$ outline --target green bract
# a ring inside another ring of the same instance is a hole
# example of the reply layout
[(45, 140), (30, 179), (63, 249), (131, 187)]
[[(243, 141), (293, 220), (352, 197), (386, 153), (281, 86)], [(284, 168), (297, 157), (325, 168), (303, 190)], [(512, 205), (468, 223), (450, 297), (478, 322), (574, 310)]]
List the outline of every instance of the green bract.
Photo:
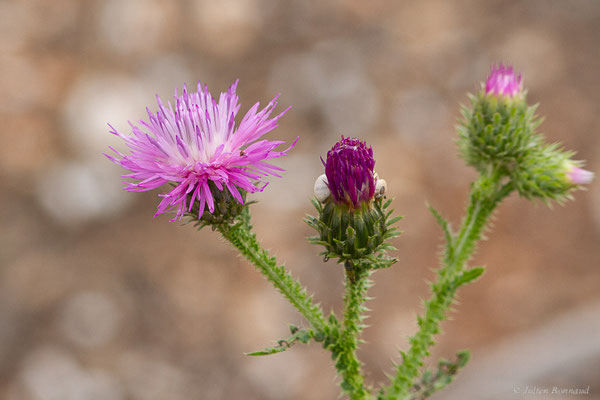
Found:
[[(210, 226), (214, 229), (221, 225), (228, 225), (234, 222), (237, 217), (241, 214), (246, 206), (255, 203), (254, 201), (247, 202), (246, 199), (247, 192), (241, 188), (239, 191), (241, 196), (244, 201), (243, 205), (227, 190), (219, 190), (213, 182), (208, 182), (210, 191), (214, 199), (214, 213), (209, 212), (207, 203), (204, 206), (204, 211), (198, 220), (199, 210), (199, 203), (195, 201), (194, 205), (186, 215), (190, 222), (194, 222), (200, 229), (206, 226)], [(187, 197), (191, 197), (190, 193)]]
[(401, 217), (389, 218), (393, 210), (387, 210), (392, 200), (384, 202), (379, 198), (369, 203), (363, 203), (359, 209), (352, 209), (343, 204), (336, 204), (329, 200), (323, 205), (314, 198), (312, 202), (319, 214), (318, 218), (309, 215), (305, 221), (312, 227), (318, 231), (319, 235), (309, 238), (311, 243), (323, 245), (326, 249), (321, 254), (328, 258), (337, 257), (341, 261), (360, 259), (372, 255), (378, 251), (391, 248), (385, 241), (398, 235), (397, 229), (391, 226)]
[(458, 127), (458, 145), (462, 158), (470, 165), (476, 168), (479, 172), (484, 173), (494, 166), (500, 166), (509, 170), (529, 156), (543, 140), (539, 135), (535, 134), (535, 130), (541, 121), (535, 114), (536, 106), (527, 106), (524, 92), (522, 96), (512, 97), (499, 97), (487, 94), (483, 90), (476, 96), (470, 95), (471, 107), (463, 106), (462, 111), (463, 118)]

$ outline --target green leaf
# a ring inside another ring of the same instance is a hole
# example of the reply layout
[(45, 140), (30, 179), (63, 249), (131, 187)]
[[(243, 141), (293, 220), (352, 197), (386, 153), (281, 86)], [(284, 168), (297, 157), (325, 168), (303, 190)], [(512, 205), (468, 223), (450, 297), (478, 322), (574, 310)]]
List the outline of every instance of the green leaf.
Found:
[(454, 362), (442, 359), (438, 362), (437, 371), (426, 370), (418, 381), (413, 386), (410, 398), (412, 400), (423, 399), (429, 398), (432, 394), (450, 384), (461, 368), (465, 366), (469, 359), (470, 353), (467, 349), (456, 353), (456, 361)]
[(404, 216), (397, 216), (387, 221), (386, 224), (389, 226), (394, 224), (404, 218), (402, 217)]
[(261, 356), (270, 355), (282, 352), (288, 349), (288, 347), (270, 347), (263, 350), (249, 353), (245, 353), (245, 355), (250, 356)]
[(277, 346), (267, 347), (265, 350), (248, 353), (245, 355), (254, 356), (261, 356), (274, 354), (279, 353), (285, 351), (298, 342), (306, 344), (310, 342), (310, 339), (315, 336), (313, 331), (309, 330), (304, 330), (297, 327), (293, 325), (290, 325), (290, 332), (293, 334), (287, 339), (281, 339), (277, 341)]
[(437, 210), (431, 205), (428, 202), (426, 205), (442, 229), (444, 233), (446, 242), (450, 248), (453, 244), (453, 235), (450, 228), (449, 224)]
[(312, 337), (313, 337), (311, 333), (307, 331), (302, 330), (297, 333), (296, 338), (298, 341), (304, 344), (310, 343), (309, 342)]
[(480, 277), (483, 273), (485, 269), (484, 267), (475, 267), (461, 273), (456, 279), (455, 283), (457, 287), (473, 281)]
[(462, 368), (466, 365), (470, 358), (470, 351), (468, 350), (464, 350), (457, 352), (457, 359), (456, 364), (458, 368)]

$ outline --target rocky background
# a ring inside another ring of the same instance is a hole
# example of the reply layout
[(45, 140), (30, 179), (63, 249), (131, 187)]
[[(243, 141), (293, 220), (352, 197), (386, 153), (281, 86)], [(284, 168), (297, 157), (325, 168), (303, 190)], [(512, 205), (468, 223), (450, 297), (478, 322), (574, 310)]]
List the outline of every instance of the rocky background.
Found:
[[(287, 335), (287, 323), (303, 324), (297, 313), (215, 233), (169, 222), (169, 215), (152, 219), (160, 192), (132, 194), (121, 191), (120, 170), (102, 155), (109, 145), (122, 145), (108, 133), (107, 122), (126, 132), (129, 122), (143, 118), (145, 107), (155, 108), (155, 93), (167, 100), (176, 88), (201, 81), (217, 94), (238, 78), (243, 113), (257, 100), (265, 103), (281, 92), (280, 108), (293, 107), (270, 138), (301, 139), (293, 151), (278, 163), (287, 170), (284, 179), (273, 180), (253, 208), (256, 229), (263, 242), (313, 291), (325, 310), (340, 310), (343, 272), (336, 264), (323, 262), (303, 238), (312, 232), (300, 219), (309, 212), (313, 181), (323, 170), (319, 159), (341, 135), (363, 137), (374, 147), (379, 175), (386, 179), (405, 233), (395, 241), (400, 260), (392, 269), (377, 272), (366, 340), (360, 351), (371, 383), (382, 382), (412, 331), (437, 260), (442, 234), (424, 205), (427, 200), (457, 224), (462, 214), (469, 183), (476, 175), (457, 158), (454, 127), (462, 104), (497, 61), (512, 63), (523, 73), (531, 102), (539, 102), (546, 136), (575, 150), (593, 172), (600, 169), (600, 81), (600, 2), (594, 0), (464, 1), (256, 0), (89, 0), (0, 0), (0, 220), (0, 399), (43, 400), (335, 399), (338, 395), (336, 374), (329, 357), (317, 344), (299, 345), (282, 354), (263, 358), (246, 357), (243, 352), (258, 350)], [(576, 193), (576, 201), (549, 209), (512, 196), (501, 206), (488, 241), (482, 243), (473, 264), (489, 266), (481, 281), (460, 291), (460, 300), (431, 358), (431, 364), (469, 346), (474, 358), (461, 377), (436, 399), (519, 399), (527, 388), (590, 388), (587, 396), (536, 395), (540, 399), (600, 399), (600, 185), (595, 181), (587, 191)]]

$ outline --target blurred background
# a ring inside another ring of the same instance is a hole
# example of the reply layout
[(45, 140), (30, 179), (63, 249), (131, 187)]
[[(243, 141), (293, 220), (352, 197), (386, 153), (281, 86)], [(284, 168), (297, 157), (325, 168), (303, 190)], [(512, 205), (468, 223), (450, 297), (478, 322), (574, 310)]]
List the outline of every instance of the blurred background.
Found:
[[(281, 92), (279, 111), (292, 106), (269, 139), (300, 140), (288, 157), (276, 161), (286, 170), (284, 179), (274, 179), (253, 207), (255, 227), (260, 238), (314, 294), (325, 310), (340, 310), (343, 272), (337, 264), (323, 262), (303, 238), (313, 233), (300, 219), (309, 212), (314, 180), (322, 171), (320, 158), (341, 135), (361, 137), (374, 147), (379, 175), (386, 179), (405, 233), (395, 241), (400, 261), (391, 269), (377, 272), (366, 340), (360, 351), (371, 384), (382, 383), (416, 327), (415, 316), (427, 295), (441, 243), (441, 233), (424, 205), (427, 200), (457, 225), (462, 215), (469, 183), (476, 175), (458, 159), (454, 139), (459, 107), (486, 77), (491, 63), (506, 61), (523, 73), (530, 103), (540, 102), (539, 112), (546, 117), (541, 129), (551, 141), (561, 141), (594, 171), (600, 169), (600, 83), (600, 2), (593, 0), (463, 1), (259, 0), (96, 0), (0, 0), (0, 191), (0, 398), (14, 400), (338, 399), (337, 379), (330, 357), (317, 344), (299, 345), (284, 353), (260, 359), (243, 356), (288, 336), (288, 323), (302, 325), (302, 319), (264, 279), (213, 232), (169, 222), (169, 215), (153, 219), (160, 191), (134, 194), (122, 192), (121, 170), (102, 155), (109, 145), (123, 147), (108, 131), (107, 122), (123, 132), (145, 115), (145, 106), (156, 109), (155, 94), (168, 101), (175, 89), (201, 81), (216, 95), (240, 78), (241, 116), (257, 101), (265, 103)], [(586, 399), (600, 399), (600, 189), (596, 181), (567, 204), (552, 209), (511, 196), (498, 210), (493, 228), (472, 263), (489, 267), (480, 281), (460, 291), (460, 299), (430, 359), (431, 365), (463, 348), (473, 349), (473, 360), (454, 384), (436, 399), (518, 399), (526, 388), (590, 388)], [(579, 396), (539, 395), (534, 398), (568, 399)]]

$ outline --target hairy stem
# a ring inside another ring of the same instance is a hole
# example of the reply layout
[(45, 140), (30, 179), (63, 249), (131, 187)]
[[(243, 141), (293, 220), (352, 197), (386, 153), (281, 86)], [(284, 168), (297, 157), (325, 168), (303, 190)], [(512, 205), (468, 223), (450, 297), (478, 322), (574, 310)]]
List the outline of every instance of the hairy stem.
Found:
[(364, 382), (364, 378), (361, 372), (361, 364), (356, 355), (356, 351), (359, 341), (359, 336), (363, 328), (362, 322), (363, 318), (363, 312), (367, 310), (363, 305), (366, 299), (366, 293), (371, 283), (368, 278), (369, 272), (363, 270), (355, 265), (351, 261), (346, 261), (345, 265), (346, 269), (346, 288), (344, 300), (345, 308), (342, 334), (337, 344), (337, 358), (336, 367), (342, 376), (341, 386), (344, 392), (348, 393), (351, 400), (361, 400), (370, 398), (369, 392), (365, 387)]
[(241, 254), (257, 268), (284, 296), (304, 317), (312, 326), (317, 332), (325, 332), (326, 324), (321, 308), (314, 303), (301, 284), (291, 276), (284, 266), (278, 265), (276, 259), (270, 256), (267, 250), (263, 249), (258, 242), (249, 222), (249, 214), (242, 221), (232, 226), (226, 225), (221, 225), (217, 227), (222, 236), (241, 252)]
[(403, 361), (397, 368), (396, 375), (386, 393), (381, 395), (381, 399), (405, 399), (410, 398), (410, 391), (429, 352), (429, 348), (435, 343), (432, 337), (440, 332), (440, 322), (444, 320), (459, 286), (469, 281), (458, 279), (465, 270), (465, 265), (475, 249), (475, 245), (480, 238), (489, 218), (499, 202), (509, 194), (513, 188), (511, 183), (502, 186), (498, 175), (482, 176), (472, 185), (469, 205), (467, 209), (467, 213), (457, 236), (446, 236), (450, 239), (446, 245), (446, 255), (438, 272), (438, 280), (432, 284), (432, 297), (425, 302), (425, 316), (418, 316), (418, 323), (419, 329), (415, 335), (409, 339), (410, 347), (406, 353), (402, 353)]

